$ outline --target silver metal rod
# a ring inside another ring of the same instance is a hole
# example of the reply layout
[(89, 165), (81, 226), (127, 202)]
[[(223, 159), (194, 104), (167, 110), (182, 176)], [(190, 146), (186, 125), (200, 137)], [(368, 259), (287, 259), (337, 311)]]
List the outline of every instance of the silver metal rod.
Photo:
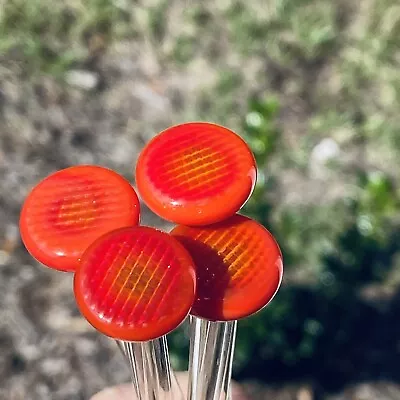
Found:
[(193, 317), (191, 318), (191, 349), (189, 357), (189, 375), (188, 400), (226, 400), (229, 396), (236, 332), (237, 326), (237, 321), (225, 322), (212, 322)]
[(150, 341), (145, 344), (147, 348), (146, 355), (148, 358), (148, 362), (149, 368), (153, 377), (154, 388), (154, 393), (157, 400), (184, 400), (183, 394), (173, 373), (171, 368), (169, 356), (166, 335), (157, 339)]
[(152, 378), (149, 371), (146, 358), (146, 350), (142, 343), (128, 342), (121, 342), (124, 355), (127, 359), (131, 368), (131, 373), (132, 381), (138, 400), (155, 400), (155, 396), (153, 396), (153, 387)]
[(131, 371), (131, 379), (136, 395), (139, 400), (141, 400), (141, 393), (139, 383), (139, 379), (137, 373), (137, 369), (138, 361), (136, 360), (135, 353), (131, 350), (126, 342), (118, 340), (116, 340), (117, 345), (121, 352), (127, 360), (128, 360)]
[(128, 361), (131, 369), (132, 381), (138, 400), (183, 400), (183, 395), (175, 376), (171, 368), (166, 337), (162, 336), (160, 338), (146, 342), (133, 342), (117, 341), (118, 346)]
[(202, 362), (201, 357), (203, 353), (200, 345), (205, 342), (201, 340), (201, 329), (202, 325), (200, 319), (190, 316), (190, 336), (189, 359), (189, 363), (188, 374), (189, 378), (188, 383), (188, 391), (187, 396), (188, 400), (197, 400), (197, 393), (199, 393), (200, 375)]
[(236, 340), (237, 326), (237, 321), (232, 321), (231, 323), (232, 325), (229, 330), (230, 339), (228, 339), (229, 347), (229, 352), (227, 356), (226, 365), (225, 363), (226, 369), (224, 372), (223, 385), (222, 390), (226, 397), (227, 395), (227, 400), (231, 400), (231, 381), (233, 365), (234, 353)]

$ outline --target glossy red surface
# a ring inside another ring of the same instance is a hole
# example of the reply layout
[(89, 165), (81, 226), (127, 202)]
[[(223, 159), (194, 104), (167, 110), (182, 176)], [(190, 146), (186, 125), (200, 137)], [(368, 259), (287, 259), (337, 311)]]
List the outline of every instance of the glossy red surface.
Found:
[(254, 156), (245, 142), (236, 134), (230, 130), (221, 126), (209, 123), (198, 122), (183, 124), (169, 128), (161, 133), (148, 143), (140, 155), (136, 168), (136, 181), (138, 189), (145, 203), (157, 214), (163, 218), (177, 223), (189, 225), (204, 225), (217, 222), (231, 216), (242, 207), (252, 193), (256, 179), (256, 166)]
[(170, 233), (179, 240), (188, 251), (195, 263), (197, 279), (197, 289), (196, 298), (190, 314), (213, 321), (228, 321), (246, 317), (258, 311), (268, 304), (278, 290), (282, 279), (283, 269), (283, 264), (281, 252), (277, 243), (269, 231), (255, 221), (237, 214), (226, 220), (206, 227), (190, 227), (181, 225), (174, 228)]
[(78, 265), (80, 256), (93, 241), (105, 233), (115, 229), (127, 226), (137, 225), (139, 221), (140, 204), (135, 191), (128, 181), (112, 170), (96, 166), (75, 166), (57, 172), (47, 177), (35, 186), (24, 202), (20, 218), (20, 230), (22, 239), (27, 249), (37, 260), (51, 268), (66, 271), (74, 271)]
[(104, 334), (116, 339), (132, 341), (146, 341), (166, 334), (178, 326), (188, 314), (194, 300), (196, 278), (192, 259), (182, 245), (169, 234), (147, 227), (133, 227), (118, 230), (107, 234), (100, 238), (84, 253), (80, 266), (75, 274), (74, 285), (75, 296), (80, 311), (93, 326)]

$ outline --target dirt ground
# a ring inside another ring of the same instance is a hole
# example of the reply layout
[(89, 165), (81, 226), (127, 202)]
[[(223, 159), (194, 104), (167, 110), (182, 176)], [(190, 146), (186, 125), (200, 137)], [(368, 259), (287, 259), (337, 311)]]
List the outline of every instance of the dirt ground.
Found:
[[(19, 238), (18, 221), (21, 204), (32, 186), (51, 172), (78, 163), (94, 163), (115, 169), (129, 179), (133, 180), (133, 168), (139, 152), (145, 142), (162, 129), (176, 123), (191, 119), (201, 94), (215, 82), (215, 71), (212, 66), (197, 60), (184, 70), (163, 65), (152, 52), (131, 43), (119, 42), (112, 46), (105, 56), (93, 63), (87, 75), (77, 73), (78, 81), (66, 86), (49, 77), (39, 78), (34, 84), (22, 78), (18, 65), (2, 64), (0, 71), (0, 400), (88, 400), (90, 396), (105, 386), (129, 380), (129, 372), (115, 344), (110, 340), (97, 334), (81, 317), (74, 303), (71, 289), (72, 275), (52, 271), (36, 263), (24, 249)], [(342, 393), (330, 396), (328, 400), (400, 400), (400, 388), (392, 383), (379, 382), (350, 386)], [(305, 382), (279, 388), (266, 388), (248, 381), (246, 388), (257, 399), (292, 400), (318, 400), (320, 394)], [(288, 138), (294, 127), (301, 131), (308, 113), (306, 102), (300, 97), (294, 95), (292, 100), (287, 102), (282, 115)], [(244, 67), (248, 77), (266, 68), (269, 73), (278, 73), (271, 64), (249, 59)], [(166, 228), (161, 220), (144, 209), (142, 223)], [(244, 100), (255, 88), (250, 79), (245, 86)], [(274, 82), (285, 82), (290, 91), (290, 71), (287, 79), (280, 74)], [(238, 110), (243, 109), (244, 101), (238, 100)], [(238, 119), (232, 118), (233, 129)]]

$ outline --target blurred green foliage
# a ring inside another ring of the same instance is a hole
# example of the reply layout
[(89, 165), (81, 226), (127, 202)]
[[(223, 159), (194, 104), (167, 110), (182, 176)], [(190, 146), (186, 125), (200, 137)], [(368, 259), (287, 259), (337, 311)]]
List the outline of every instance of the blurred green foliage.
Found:
[[(288, 277), (277, 296), (266, 309), (254, 316), (240, 322), (235, 365), (239, 376), (257, 376), (263, 378), (283, 378), (291, 374), (307, 374), (333, 385), (338, 384), (345, 370), (344, 365), (355, 357), (351, 349), (357, 348), (368, 329), (374, 314), (367, 304), (360, 300), (360, 291), (369, 285), (378, 284), (385, 285), (385, 279), (391, 279), (390, 273), (395, 267), (395, 257), (399, 252), (397, 241), (399, 233), (398, 219), (400, 207), (398, 191), (392, 179), (382, 171), (354, 170), (355, 188), (342, 198), (323, 203), (315, 202), (306, 206), (277, 204), (274, 194), (277, 183), (286, 170), (269, 169), (270, 164), (290, 150), (284, 149), (276, 123), (280, 104), (273, 98), (250, 101), (248, 112), (243, 123), (243, 135), (255, 153), (259, 169), (259, 181), (253, 195), (242, 211), (264, 224), (277, 238), (283, 251), (285, 270)], [(299, 277), (299, 269), (306, 271), (307, 277)], [(366, 353), (374, 351), (367, 347), (362, 350)], [(391, 341), (387, 349), (390, 353)]]
[[(399, 192), (391, 178), (380, 170), (354, 170), (354, 187), (342, 197), (322, 202), (316, 201), (305, 205), (279, 204), (279, 183), (286, 170), (282, 162), (292, 150), (285, 148), (277, 121), (280, 112), (279, 101), (273, 97), (250, 99), (247, 112), (242, 123), (242, 135), (253, 149), (258, 165), (258, 182), (252, 196), (242, 211), (263, 224), (276, 236), (284, 254), (285, 278), (282, 288), (270, 304), (261, 312), (239, 322), (239, 327), (234, 366), (236, 378), (253, 377), (265, 380), (275, 380), (306, 376), (333, 387), (349, 377), (349, 366), (365, 357), (365, 366), (360, 370), (371, 369), (368, 353), (375, 350), (366, 346), (364, 339), (369, 336), (370, 324), (384, 317), (370, 304), (359, 296), (362, 290), (372, 285), (390, 286), (399, 250), (397, 243), (399, 235)], [(181, 367), (185, 367), (186, 344), (182, 330), (171, 337), (171, 341), (174, 360)], [(386, 350), (390, 353), (396, 334), (389, 335)], [(380, 360), (389, 368), (388, 359)], [(338, 168), (334, 163), (330, 168)]]
[[(23, 0), (7, 0), (0, 4), (0, 55), (17, 54), (17, 57), (9, 57), (9, 59), (19, 62), (22, 66), (21, 71), (28, 76), (45, 73), (60, 77), (71, 67), (79, 63), (86, 63), (100, 51), (104, 49), (106, 45), (121, 25), (118, 21), (124, 21), (123, 11), (111, 0), (78, 0), (66, 3), (59, 1), (52, 2), (50, 6), (49, 1), (35, 0), (27, 2)], [(25, 63), (28, 67), (23, 67)]]

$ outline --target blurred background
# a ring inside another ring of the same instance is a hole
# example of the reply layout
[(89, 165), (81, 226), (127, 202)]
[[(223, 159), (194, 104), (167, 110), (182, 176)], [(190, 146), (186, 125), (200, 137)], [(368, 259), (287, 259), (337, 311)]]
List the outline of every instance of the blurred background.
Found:
[[(281, 290), (267, 309), (240, 323), (233, 376), (257, 399), (292, 400), (400, 400), (400, 112), (400, 3), (396, 0), (66, 0), (0, 0), (0, 400), (85, 400), (105, 386), (129, 380), (129, 372), (114, 343), (95, 332), (78, 314), (72, 297), (71, 275), (52, 271), (36, 263), (24, 249), (19, 238), (18, 221), (21, 204), (33, 185), (53, 171), (76, 164), (93, 163), (113, 168), (133, 182), (133, 169), (140, 149), (153, 135), (173, 124), (194, 120), (214, 121), (235, 130), (253, 147), (261, 174), (256, 190), (243, 212), (264, 224), (278, 239), (285, 257), (285, 278)], [(187, 368), (187, 340), (184, 327), (170, 337), (172, 363), (177, 369)], [(143, 223), (163, 228), (170, 228), (144, 208)]]

